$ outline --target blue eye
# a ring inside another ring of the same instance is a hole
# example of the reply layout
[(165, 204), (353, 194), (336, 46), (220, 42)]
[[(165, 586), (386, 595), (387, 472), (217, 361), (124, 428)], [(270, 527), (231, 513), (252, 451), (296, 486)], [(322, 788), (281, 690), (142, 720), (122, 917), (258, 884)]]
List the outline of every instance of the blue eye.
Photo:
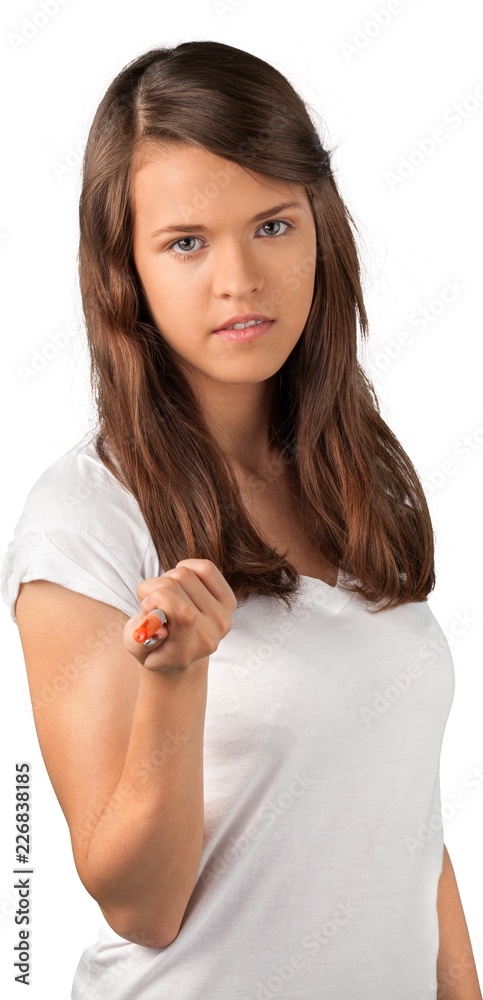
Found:
[[(185, 248), (178, 252), (174, 248), (184, 243), (197, 242), (205, 242), (201, 238), (192, 236), (186, 236), (179, 239), (167, 247), (166, 250), (178, 259), (192, 259), (197, 251), (191, 247)], [(288, 235), (288, 230), (295, 228), (292, 224), (280, 219), (274, 219), (261, 224), (257, 229), (262, 229), (269, 226), (285, 226), (286, 228), (284, 232), (264, 233), (265, 237), (270, 237), (281, 238)]]
[[(179, 239), (174, 243), (170, 245), (169, 250), (173, 250), (174, 247), (179, 244), (197, 240), (200, 238), (192, 237), (187, 236)], [(181, 254), (176, 254), (179, 256), (183, 256), (187, 255), (183, 253)], [(193, 248), (188, 248), (189, 253)]]
[[(290, 228), (293, 228), (290, 223), (288, 223), (283, 220), (271, 220), (262, 224), (261, 228), (268, 226), (279, 225), (283, 225)], [(282, 233), (278, 233), (280, 232), (269, 234), (267, 235), (273, 235), (278, 236), (285, 235), (286, 230)]]

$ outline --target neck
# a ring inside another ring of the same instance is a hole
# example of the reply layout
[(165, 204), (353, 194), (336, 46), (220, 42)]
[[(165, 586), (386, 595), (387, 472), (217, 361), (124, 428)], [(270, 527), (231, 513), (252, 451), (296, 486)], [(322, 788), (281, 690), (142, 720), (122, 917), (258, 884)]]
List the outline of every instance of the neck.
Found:
[(219, 383), (214, 387), (211, 380), (206, 380), (206, 385), (198, 379), (194, 388), (206, 421), (215, 439), (220, 450), (234, 470), (242, 474), (261, 473), (277, 452), (269, 440), (271, 414), (277, 423), (280, 419), (277, 380), (276, 375), (264, 382), (239, 385), (235, 384)]

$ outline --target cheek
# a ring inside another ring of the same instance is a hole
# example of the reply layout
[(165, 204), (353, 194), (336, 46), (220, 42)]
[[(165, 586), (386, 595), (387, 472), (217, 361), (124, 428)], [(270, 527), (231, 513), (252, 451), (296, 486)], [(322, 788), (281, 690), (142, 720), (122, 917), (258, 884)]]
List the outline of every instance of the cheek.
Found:
[(315, 263), (313, 255), (308, 254), (297, 259), (284, 273), (282, 285), (284, 295), (289, 304), (291, 303), (293, 310), (299, 312), (305, 309), (311, 301), (313, 296), (315, 277)]
[(308, 247), (300, 263), (299, 274), (302, 290), (304, 295), (309, 297), (311, 301), (314, 289), (316, 271), (317, 257), (317, 246), (315, 242)]
[(186, 280), (184, 283), (178, 272), (183, 270), (183, 264), (176, 268), (166, 269), (154, 260), (144, 267), (141, 272), (144, 291), (152, 312), (158, 320), (167, 322), (187, 314), (189, 307), (189, 297), (186, 290)]
[(146, 279), (151, 295), (161, 297), (167, 302), (172, 300), (179, 308), (184, 306), (189, 298), (196, 295), (200, 280), (196, 272), (196, 265), (186, 262), (163, 258), (159, 261), (153, 259), (145, 270)]

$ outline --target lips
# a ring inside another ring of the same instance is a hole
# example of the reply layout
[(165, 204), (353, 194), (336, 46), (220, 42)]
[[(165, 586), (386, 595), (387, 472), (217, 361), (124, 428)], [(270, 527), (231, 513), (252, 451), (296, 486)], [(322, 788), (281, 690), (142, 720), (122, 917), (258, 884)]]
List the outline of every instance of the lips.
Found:
[(262, 314), (253, 313), (244, 315), (233, 316), (225, 320), (221, 326), (220, 326), (211, 332), (216, 333), (229, 328), (238, 323), (246, 323), (254, 320), (258, 320), (264, 322), (271, 322), (272, 318)]

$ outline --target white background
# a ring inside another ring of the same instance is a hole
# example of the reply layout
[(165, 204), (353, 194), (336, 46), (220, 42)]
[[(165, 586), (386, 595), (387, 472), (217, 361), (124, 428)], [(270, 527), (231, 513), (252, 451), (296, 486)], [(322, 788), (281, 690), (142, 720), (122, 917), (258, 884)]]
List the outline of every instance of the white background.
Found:
[[(110, 81), (126, 63), (148, 49), (192, 39), (219, 40), (253, 52), (281, 70), (309, 103), (329, 147), (338, 146), (333, 158), (340, 190), (358, 225), (371, 337), (364, 361), (376, 388), (384, 417), (410, 455), (425, 486), (437, 538), (437, 587), (428, 600), (452, 648), (457, 689), (444, 739), (440, 770), (445, 840), (455, 868), (480, 975), (483, 983), (483, 779), (469, 780), (482, 765), (482, 530), (483, 414), (481, 404), (481, 227), (483, 60), (481, 53), (481, 8), (478, 0), (441, 4), (440, 0), (347, 1), (341, 5), (273, 0), (241, 0), (223, 5), (204, 0), (165, 4), (144, 0), (126, 6), (114, 0), (68, 0), (45, 20), (40, 1), (9, 2), (3, 5), (0, 39), (4, 114), (0, 253), (5, 274), (2, 370), (3, 483), (0, 551), (5, 552), (28, 490), (43, 470), (83, 436), (92, 417), (76, 268), (80, 158), (93, 114)], [(37, 744), (18, 632), (2, 603), (1, 793), (3, 806), (0, 849), (0, 983), (8, 1000), (22, 990), (13, 980), (14, 762), (32, 762), (33, 862), (31, 1000), (67, 1000), (80, 952), (96, 937), (99, 910), (79, 881), (73, 862), (67, 826), (48, 779)], [(58, 350), (51, 347), (70, 323), (79, 330)], [(457, 283), (451, 303), (443, 301), (451, 284)], [(383, 28), (374, 18), (374, 12), (385, 12)]]

